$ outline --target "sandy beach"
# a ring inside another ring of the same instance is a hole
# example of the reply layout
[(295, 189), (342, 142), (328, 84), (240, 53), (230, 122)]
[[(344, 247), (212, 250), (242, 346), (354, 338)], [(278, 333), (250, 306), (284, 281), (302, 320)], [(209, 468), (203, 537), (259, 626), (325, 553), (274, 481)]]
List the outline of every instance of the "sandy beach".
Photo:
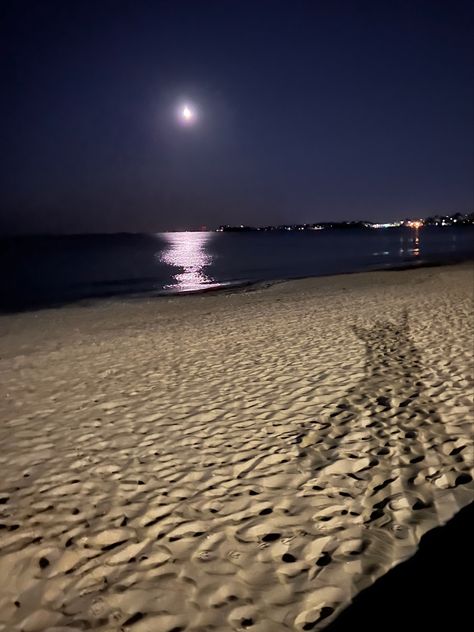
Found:
[(474, 500), (473, 398), (474, 265), (463, 265), (377, 272), (285, 282), (245, 291), (153, 299), (108, 300), (0, 316), (0, 630), (11, 632), (71, 632), (83, 630), (150, 632), (200, 632), (246, 630), (265, 632), (319, 630), (330, 624), (358, 593), (415, 552), (423, 534), (448, 520)]

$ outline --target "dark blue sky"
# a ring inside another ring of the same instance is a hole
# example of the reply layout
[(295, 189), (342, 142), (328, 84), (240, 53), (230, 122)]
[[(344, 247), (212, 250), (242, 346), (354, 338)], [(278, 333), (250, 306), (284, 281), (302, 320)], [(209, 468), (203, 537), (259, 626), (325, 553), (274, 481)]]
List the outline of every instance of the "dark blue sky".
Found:
[[(2, 58), (0, 228), (3, 232), (50, 232), (151, 231), (244, 222), (254, 224), (355, 219), (383, 220), (473, 208), (473, 2), (432, 0), (403, 2), (222, 0), (218, 1), (42, 1), (4, 0), (0, 6)], [(180, 128), (173, 116), (173, 106), (184, 96), (199, 106), (201, 118), (193, 128)]]

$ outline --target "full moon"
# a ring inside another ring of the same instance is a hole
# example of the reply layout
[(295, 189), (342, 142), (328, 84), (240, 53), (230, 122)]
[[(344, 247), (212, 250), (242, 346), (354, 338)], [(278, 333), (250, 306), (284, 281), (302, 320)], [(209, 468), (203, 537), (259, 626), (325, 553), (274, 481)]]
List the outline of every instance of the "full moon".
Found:
[(195, 123), (197, 118), (197, 112), (194, 106), (188, 103), (186, 103), (179, 106), (178, 111), (178, 117), (181, 123), (185, 125), (191, 125)]

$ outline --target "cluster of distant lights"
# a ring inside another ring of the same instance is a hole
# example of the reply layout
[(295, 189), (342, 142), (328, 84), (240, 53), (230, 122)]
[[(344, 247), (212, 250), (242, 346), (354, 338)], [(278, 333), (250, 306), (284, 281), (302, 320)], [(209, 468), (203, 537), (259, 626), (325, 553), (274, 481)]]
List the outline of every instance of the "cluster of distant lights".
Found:
[[(410, 220), (387, 223), (367, 223), (366, 226), (371, 228), (380, 229), (396, 227), (404, 226), (410, 228), (419, 229), (426, 224), (421, 218), (416, 220)], [(449, 218), (449, 221), (443, 219), (438, 222), (433, 223), (436, 226), (450, 226), (457, 223), (459, 221), (455, 218)]]
[(392, 222), (390, 223), (374, 223), (366, 224), (367, 227), (369, 227), (377, 229), (389, 228), (394, 227), (398, 227), (402, 225), (402, 222)]
[(418, 229), (422, 227), (423, 225), (423, 221), (421, 220), (409, 220), (405, 222), (405, 226), (410, 227), (408, 228)]
[[(367, 228), (382, 229), (398, 227), (404, 226), (415, 229), (421, 228), (424, 224), (422, 220), (408, 220), (403, 222), (401, 221), (386, 223), (366, 223), (364, 224)], [(315, 225), (311, 226), (285, 226), (281, 228), (288, 231), (325, 230), (324, 226)], [(216, 229), (216, 232), (222, 232), (225, 230), (222, 226)], [(244, 225), (240, 225), (240, 229), (245, 229)], [(448, 225), (443, 223), (442, 225)], [(259, 227), (257, 230), (261, 230)]]
[[(435, 222), (434, 226), (450, 226), (451, 224), (445, 220), (444, 219), (439, 222)], [(450, 220), (454, 223), (457, 223), (458, 220), (454, 218), (454, 219)]]
[(369, 223), (365, 225), (370, 228), (379, 229), (392, 228), (396, 227), (405, 226), (409, 228), (417, 229), (421, 228), (424, 224), (423, 220), (406, 220), (405, 222), (401, 221), (385, 223)]

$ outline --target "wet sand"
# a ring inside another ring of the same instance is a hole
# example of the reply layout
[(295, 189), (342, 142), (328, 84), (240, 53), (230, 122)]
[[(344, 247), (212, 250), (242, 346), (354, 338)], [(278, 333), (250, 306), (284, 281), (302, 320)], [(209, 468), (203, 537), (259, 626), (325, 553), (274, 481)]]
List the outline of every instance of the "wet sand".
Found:
[(2, 385), (0, 437), (0, 630), (18, 631), (129, 630), (144, 632), (247, 630), (266, 632), (318, 630), (331, 623), (354, 596), (415, 552), (424, 533), (445, 522), (474, 500), (472, 424), (472, 360), (474, 275), (471, 263), (457, 266), (359, 274), (288, 282), (252, 291), (152, 300), (107, 301), (0, 317), (0, 380)]

